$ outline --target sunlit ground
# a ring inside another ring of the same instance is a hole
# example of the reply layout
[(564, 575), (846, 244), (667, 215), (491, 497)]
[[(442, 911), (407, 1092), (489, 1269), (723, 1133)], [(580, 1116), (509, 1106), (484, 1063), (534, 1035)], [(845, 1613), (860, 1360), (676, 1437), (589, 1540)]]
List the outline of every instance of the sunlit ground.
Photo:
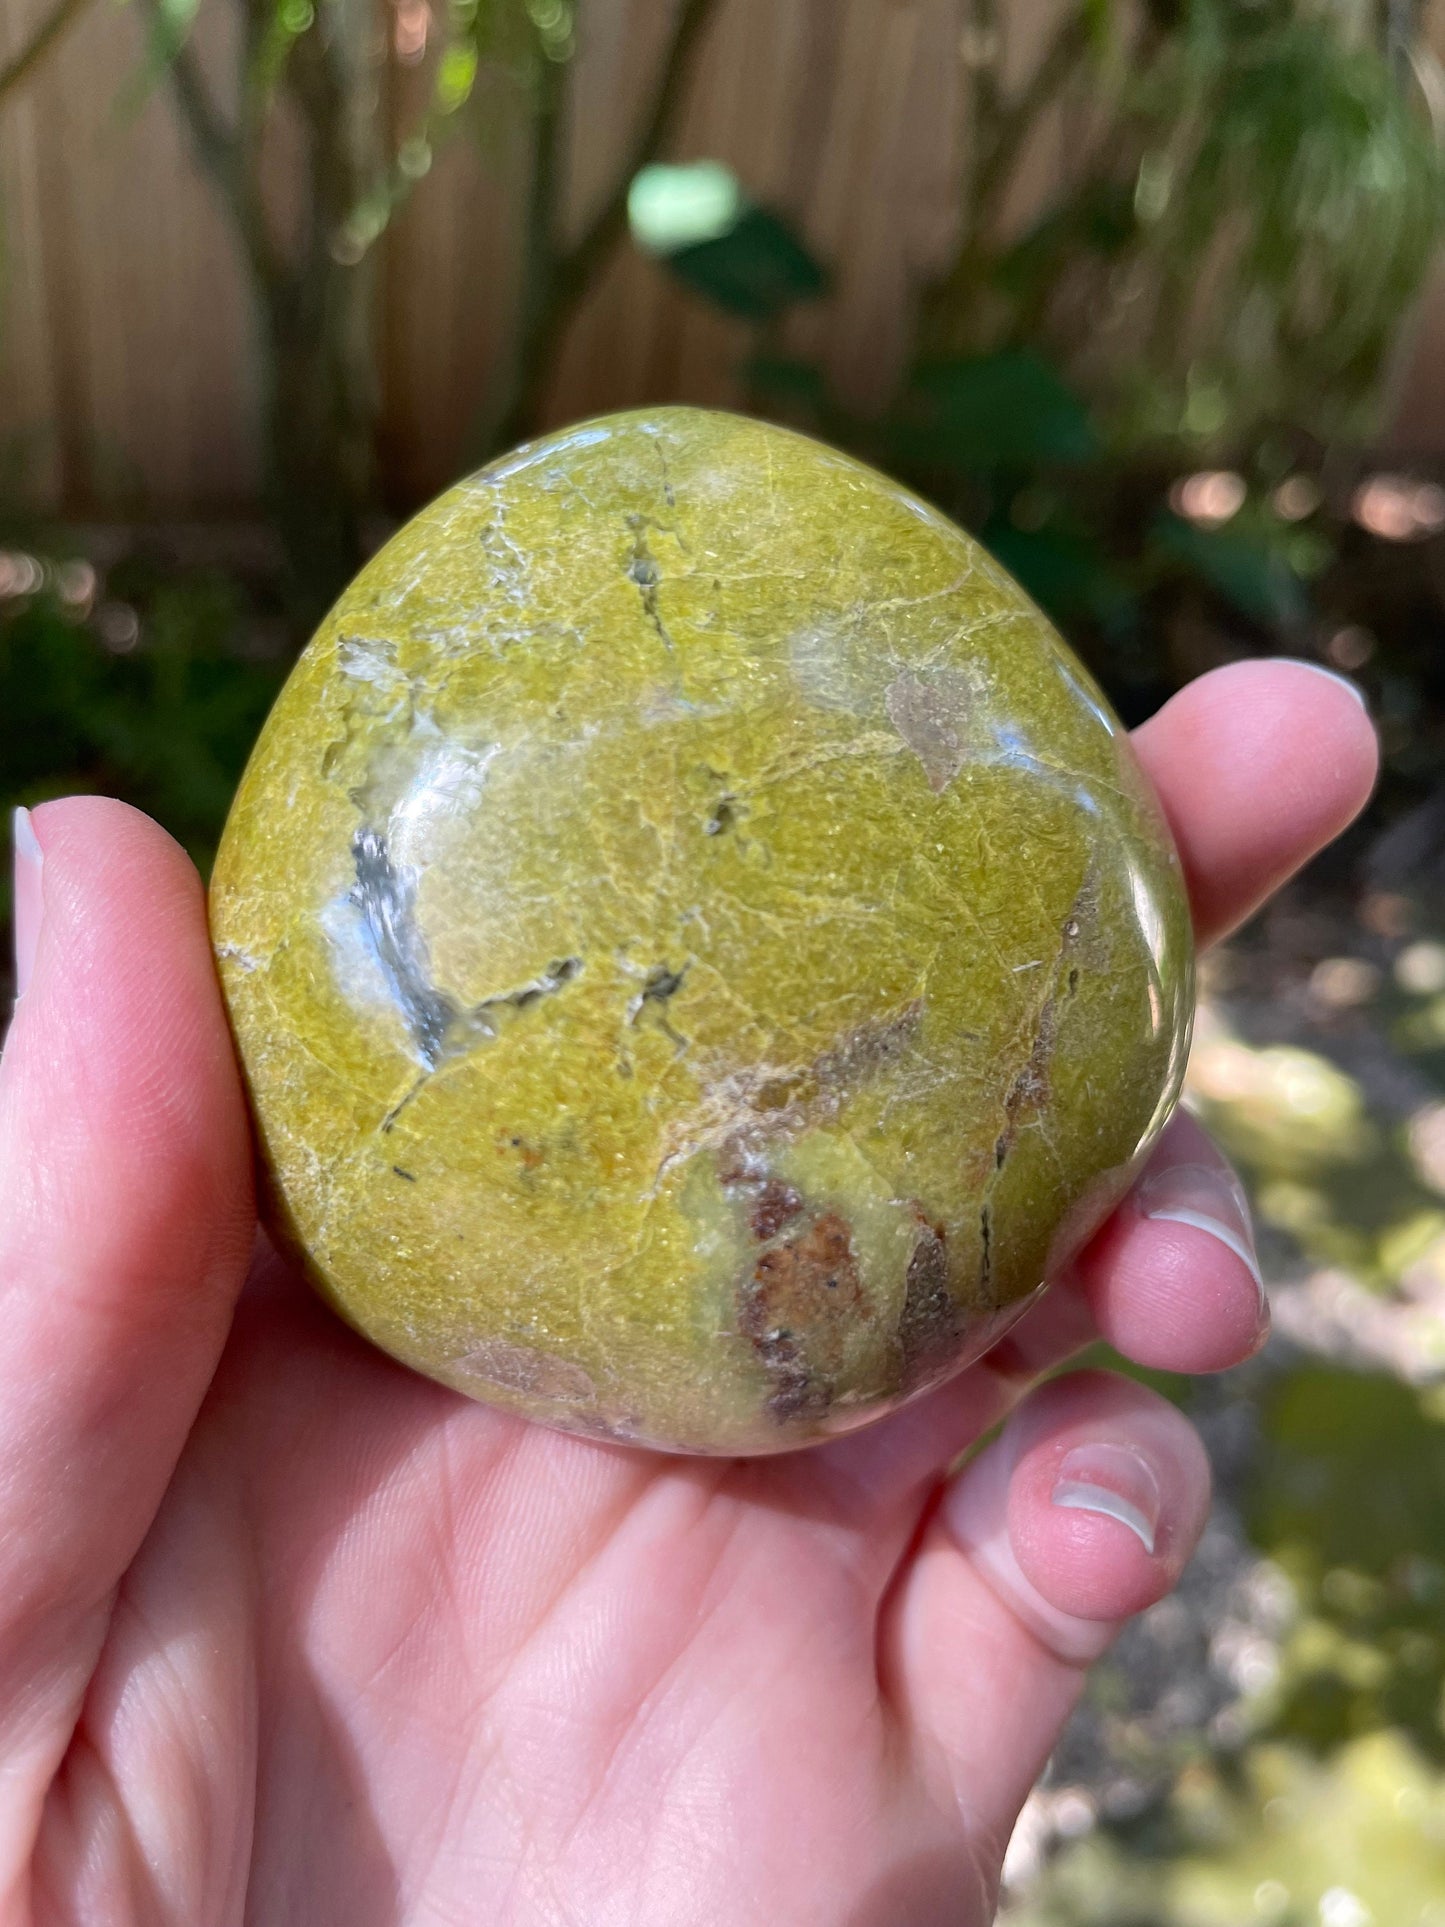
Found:
[(1231, 1152), (1251, 1187), (1276, 1331), (1264, 1355), (1247, 1369), (1197, 1386), (1168, 1386), (1196, 1416), (1212, 1449), (1219, 1496), (1212, 1525), (1180, 1595), (1147, 1613), (1103, 1670), (1020, 1825), (1009, 1856), (1004, 1922), (1028, 1927), (1445, 1927), (1445, 1083), (1445, 913), (1396, 894), (1330, 905), (1299, 889), (1237, 943), (1207, 961), (1188, 1098)]

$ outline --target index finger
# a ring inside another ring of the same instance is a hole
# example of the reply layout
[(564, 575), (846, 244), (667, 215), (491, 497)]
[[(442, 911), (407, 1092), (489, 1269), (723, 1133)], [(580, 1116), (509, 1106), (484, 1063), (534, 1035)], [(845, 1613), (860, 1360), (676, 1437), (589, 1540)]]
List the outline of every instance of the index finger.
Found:
[(1282, 658), (1233, 664), (1210, 672), (1185, 687), (1133, 735), (1134, 746), (1156, 789), (1181, 855), (1200, 945), (1211, 943), (1238, 925), (1283, 881), (1347, 826), (1368, 800), (1378, 770), (1378, 744), (1361, 696), (1348, 681), (1309, 663)]

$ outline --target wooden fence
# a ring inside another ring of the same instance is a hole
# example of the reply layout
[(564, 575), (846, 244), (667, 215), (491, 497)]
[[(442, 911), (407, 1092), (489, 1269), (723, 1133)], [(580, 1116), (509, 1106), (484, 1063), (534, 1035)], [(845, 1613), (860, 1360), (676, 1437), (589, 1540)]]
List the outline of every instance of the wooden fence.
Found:
[[(32, 492), (46, 505), (85, 515), (220, 513), (247, 508), (258, 494), (257, 389), (245, 290), (229, 232), (188, 153), (163, 88), (137, 108), (122, 97), (139, 55), (135, 8), (103, 0), (0, 116), (0, 448), (17, 449)], [(885, 386), (904, 350), (913, 291), (946, 249), (955, 213), (961, 39), (969, 0), (722, 0), (701, 50), (672, 151), (729, 161), (755, 195), (787, 209), (837, 276), (830, 297), (802, 325), (844, 391), (861, 398)], [(421, 499), (455, 473), (514, 299), (517, 251), (514, 217), (526, 166), (520, 126), (501, 121), (486, 165), (468, 141), (447, 148), (384, 243), (378, 348), (385, 471), (398, 500)], [(661, 397), (727, 402), (743, 339), (732, 325), (679, 294), (653, 265), (622, 248), (571, 332), (549, 400), (555, 419)], [(584, 44), (571, 76), (569, 206), (581, 220), (624, 154), (670, 22), (671, 0), (587, 0)], [(1445, 276), (1419, 316), (1403, 318), (1395, 441), (1415, 452), (1445, 453)], [(23, 43), (51, 0), (3, 0), (0, 62)], [(214, 62), (225, 10), (202, 8)], [(1044, 29), (1051, 0), (1029, 0), (1015, 10)], [(1025, 69), (1032, 52), (1028, 31), (1013, 34), (1012, 57)], [(1445, 0), (1434, 0), (1435, 33), (1445, 54)], [(1067, 165), (1063, 151), (1039, 152), (1043, 172)]]

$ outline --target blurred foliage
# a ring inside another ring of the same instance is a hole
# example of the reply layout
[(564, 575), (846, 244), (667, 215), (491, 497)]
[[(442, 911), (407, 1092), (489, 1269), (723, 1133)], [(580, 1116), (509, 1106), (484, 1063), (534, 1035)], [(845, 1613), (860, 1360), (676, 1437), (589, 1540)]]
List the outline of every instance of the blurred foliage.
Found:
[(1255, 1481), (1249, 1525), (1252, 1539), (1285, 1571), (1295, 1589), (1300, 1615), (1284, 1650), (1281, 1674), (1266, 1715), (1269, 1731), (1324, 1757), (1347, 1741), (1388, 1726), (1406, 1735), (1436, 1768), (1445, 1763), (1441, 1694), (1445, 1681), (1445, 1430), (1440, 1397), (1384, 1377), (1306, 1366), (1275, 1384), (1263, 1409), (1263, 1432), (1270, 1444)]
[(827, 277), (783, 220), (764, 208), (748, 207), (741, 211), (735, 225), (725, 234), (677, 248), (669, 255), (669, 266), (677, 278), (727, 312), (758, 322), (772, 319), (797, 300), (815, 297), (823, 292)]
[[(34, 569), (43, 579), (29, 594), (0, 601), (0, 805), (7, 809), (79, 790), (118, 794), (159, 818), (206, 870), (240, 770), (288, 666), (286, 660), (243, 653), (254, 646), (254, 612), (236, 579), (209, 572), (176, 573), (141, 561), (123, 562), (110, 572), (104, 600), (93, 600), (90, 565), (46, 562), (19, 550), (2, 560)], [(0, 922), (8, 921), (8, 865), (0, 887)], [(82, 595), (65, 594), (78, 581)]]
[[(1003, 18), (989, 12), (976, 37), (962, 226), (952, 254), (923, 295), (914, 355), (885, 409), (861, 414), (834, 392), (820, 363), (787, 351), (782, 300), (811, 301), (825, 275), (797, 240), (795, 286), (774, 265), (787, 255), (777, 214), (756, 223), (741, 183), (720, 195), (717, 162), (656, 170), (633, 220), (634, 238), (695, 292), (759, 323), (746, 374), (757, 406), (884, 465), (973, 529), (1088, 655), (1127, 716), (1135, 720), (1212, 658), (1275, 649), (1324, 655), (1340, 627), (1374, 618), (1359, 608), (1353, 455), (1375, 422), (1389, 350), (1445, 228), (1445, 155), (1429, 109), (1442, 79), (1400, 10), (1278, 0), (1163, 0), (1140, 11), (1106, 4), (1068, 7), (1018, 93), (1003, 95)], [(1010, 213), (1042, 129), (1061, 120), (1071, 131), (1069, 178), (1023, 225)], [(1437, 701), (1438, 667), (1423, 671), (1403, 651), (1377, 663), (1407, 713), (1395, 735), (1418, 738), (1417, 711)], [(1223, 512), (1181, 506), (1180, 483), (1198, 470), (1218, 470), (1239, 493)], [(670, 219), (704, 178), (702, 241)], [(1440, 588), (1417, 585), (1439, 633)]]
[(1229, 1779), (1199, 1767), (1182, 1776), (1168, 1814), (1153, 1824), (1149, 1849), (1109, 1833), (1092, 1836), (1057, 1866), (1045, 1894), (1007, 1915), (1008, 1927), (1445, 1927), (1445, 1789), (1400, 1737), (1382, 1731), (1343, 1746), (1328, 1770), (1288, 1745), (1260, 1743)]
[(1445, 1742), (1440, 1719), (1445, 1670), (1445, 1411), (1441, 1395), (1356, 1371), (1306, 1365), (1277, 1377), (1260, 1413), (1263, 1437), (1250, 1482), (1250, 1537), (1293, 1590), (1293, 1619), (1265, 1669), (1270, 1683), (1253, 1697), (1244, 1733), (1223, 1747), (1200, 1739), (1162, 1802), (1138, 1817), (1094, 1829), (1058, 1857), (1028, 1899), (1005, 1913), (1009, 1927), (1234, 1927), (1257, 1920), (1283, 1927), (1445, 1927)]
[(775, 319), (796, 302), (814, 299), (827, 289), (826, 273), (780, 214), (750, 202), (733, 172), (713, 161), (681, 165), (652, 164), (639, 171), (630, 184), (626, 209), (632, 237), (642, 249), (664, 261), (675, 278), (725, 312), (759, 323)]
[[(691, 55), (717, 0), (679, 0), (631, 143), (580, 231), (564, 218), (566, 68), (575, 53), (579, 0), (399, 0), (380, 17), (371, 0), (133, 0), (146, 31), (144, 55), (120, 93), (127, 111), (163, 87), (194, 161), (226, 221), (250, 293), (260, 382), (267, 509), (282, 546), (288, 602), (297, 639), (305, 635), (365, 558), (364, 528), (387, 494), (379, 449), (377, 246), (446, 143), (464, 136), (494, 165), (520, 133), (530, 146), (518, 228), (522, 241), (513, 325), (489, 372), (485, 403), (466, 443), (467, 457), (480, 459), (519, 439), (532, 422), (564, 329), (625, 230), (628, 187), (670, 131)], [(774, 250), (773, 282), (796, 272), (791, 235), (758, 220), (759, 241)], [(195, 38), (204, 14), (219, 21), (218, 52), (200, 59)], [(24, 72), (59, 31), (42, 29)], [(278, 168), (285, 168), (288, 194), (273, 191)]]

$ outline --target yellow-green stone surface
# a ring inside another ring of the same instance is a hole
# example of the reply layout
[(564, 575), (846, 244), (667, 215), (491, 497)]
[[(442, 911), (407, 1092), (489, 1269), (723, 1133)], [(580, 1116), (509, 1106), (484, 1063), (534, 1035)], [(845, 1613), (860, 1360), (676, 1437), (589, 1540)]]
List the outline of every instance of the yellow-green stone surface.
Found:
[(469, 1394), (566, 1428), (695, 1451), (767, 1453), (858, 1426), (974, 1357), (1119, 1197), (1177, 1096), (1191, 1009), (1191, 937), (1176, 855), (1126, 742), (1095, 687), (1037, 610), (971, 539), (896, 484), (805, 437), (727, 415), (672, 407), (604, 419), (530, 445), (450, 491), (407, 525), (351, 585), (304, 654), (267, 724), (238, 794), (214, 875), (213, 936), (281, 1226), (341, 1315), (398, 1358)]

